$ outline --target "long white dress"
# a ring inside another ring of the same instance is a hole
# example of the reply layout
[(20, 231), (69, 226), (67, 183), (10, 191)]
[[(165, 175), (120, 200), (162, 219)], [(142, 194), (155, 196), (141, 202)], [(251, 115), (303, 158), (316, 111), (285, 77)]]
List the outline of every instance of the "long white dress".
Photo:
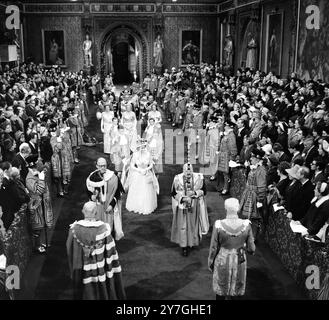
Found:
[(110, 154), (111, 152), (111, 142), (110, 135), (112, 124), (112, 120), (114, 116), (114, 112), (112, 111), (108, 111), (110, 112), (102, 112), (102, 123), (101, 125), (103, 129), (103, 133), (104, 153), (106, 154)]
[(153, 170), (153, 164), (152, 157), (149, 151), (145, 149), (135, 152), (132, 157), (130, 164), (128, 176), (125, 186), (128, 190), (127, 198), (126, 203), (126, 210), (145, 215), (151, 214), (157, 207), (157, 194), (159, 194), (159, 184)]
[(132, 111), (126, 111), (122, 113), (122, 117), (121, 122), (124, 128), (124, 132), (128, 138), (130, 150), (133, 152), (136, 150), (137, 132), (137, 121), (135, 113)]

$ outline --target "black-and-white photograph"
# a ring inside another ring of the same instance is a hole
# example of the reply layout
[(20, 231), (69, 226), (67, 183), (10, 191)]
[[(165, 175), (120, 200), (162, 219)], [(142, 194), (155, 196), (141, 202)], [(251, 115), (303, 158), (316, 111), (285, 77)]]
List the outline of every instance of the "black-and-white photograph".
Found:
[[(329, 0), (323, 0), (116, 0), (27, 0), (0, 2), (0, 300), (66, 300), (117, 300), (116, 304), (105, 306), (109, 317), (135, 320), (139, 318), (152, 319), (163, 314), (176, 317), (202, 315), (204, 319), (221, 318), (227, 300), (229, 312), (237, 310), (239, 301), (257, 301), (257, 306), (266, 301), (306, 301), (329, 300), (329, 19)], [(243, 313), (252, 308), (239, 308)]]

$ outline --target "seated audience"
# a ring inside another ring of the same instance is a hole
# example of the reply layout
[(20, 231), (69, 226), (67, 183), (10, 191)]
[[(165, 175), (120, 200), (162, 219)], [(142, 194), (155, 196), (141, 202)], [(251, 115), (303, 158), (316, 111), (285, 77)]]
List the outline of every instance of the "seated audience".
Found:
[(325, 182), (319, 182), (315, 189), (315, 196), (312, 200), (309, 208), (306, 215), (300, 220), (300, 223), (305, 226), (308, 230), (308, 234), (316, 238), (316, 236), (320, 230), (325, 224), (329, 218), (329, 184)]

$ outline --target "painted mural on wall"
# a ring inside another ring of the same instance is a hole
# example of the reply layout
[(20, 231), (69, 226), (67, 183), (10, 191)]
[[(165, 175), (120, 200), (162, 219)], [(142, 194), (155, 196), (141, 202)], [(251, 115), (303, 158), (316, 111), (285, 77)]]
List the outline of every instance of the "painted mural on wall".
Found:
[(184, 65), (195, 64), (197, 65), (201, 63), (202, 55), (202, 30), (181, 30), (181, 36), (180, 57), (180, 61), (181, 61), (180, 65)]
[(266, 72), (272, 72), (278, 75), (280, 74), (281, 70), (282, 55), (283, 25), (284, 17), (283, 12), (278, 12), (274, 13), (267, 14), (266, 45), (266, 56), (265, 54), (266, 60), (265, 64), (266, 66)]
[(65, 47), (64, 30), (42, 30), (43, 50), (43, 60), (45, 65), (57, 65), (64, 66), (66, 65), (65, 52)]
[[(314, 79), (314, 80), (321, 79), (329, 83), (329, 0), (302, 0), (301, 3), (300, 20), (299, 35), (297, 53), (297, 74), (303, 79), (307, 80)], [(306, 8), (310, 5), (317, 5), (320, 10), (320, 26), (319, 30), (309, 29), (306, 26), (306, 20), (310, 15), (306, 13)]]

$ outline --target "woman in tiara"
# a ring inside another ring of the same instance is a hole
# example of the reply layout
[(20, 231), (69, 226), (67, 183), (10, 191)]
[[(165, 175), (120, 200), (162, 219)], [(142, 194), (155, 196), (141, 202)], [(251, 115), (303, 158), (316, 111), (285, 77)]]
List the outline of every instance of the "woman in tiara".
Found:
[(128, 190), (126, 205), (126, 210), (145, 215), (150, 214), (157, 208), (157, 194), (159, 194), (159, 184), (154, 172), (152, 156), (147, 147), (147, 141), (143, 139), (139, 138), (137, 144), (137, 148), (132, 157), (130, 162), (128, 175), (126, 180), (124, 183), (125, 190)]

